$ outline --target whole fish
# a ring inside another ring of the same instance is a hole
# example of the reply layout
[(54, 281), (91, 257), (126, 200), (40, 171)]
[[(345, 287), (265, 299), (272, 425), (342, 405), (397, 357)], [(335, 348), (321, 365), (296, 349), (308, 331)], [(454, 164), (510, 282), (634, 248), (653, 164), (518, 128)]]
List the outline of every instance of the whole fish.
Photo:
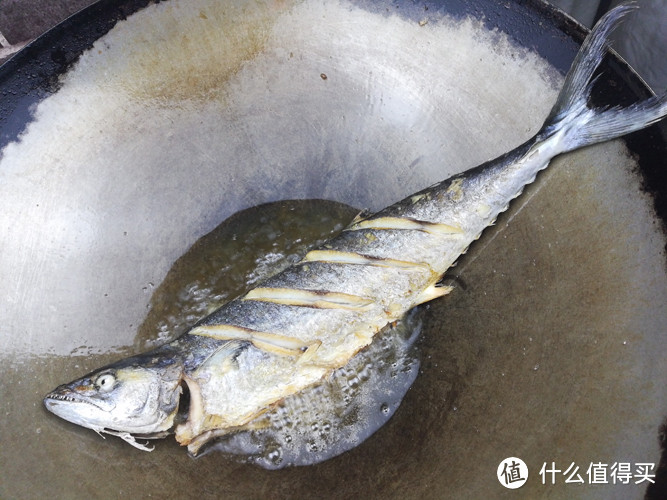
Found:
[[(150, 449), (135, 438), (158, 438), (174, 431), (177, 441), (196, 454), (202, 445), (216, 438), (247, 429), (291, 395), (302, 393), (348, 363), (358, 352), (373, 342), (378, 332), (416, 306), (447, 294), (451, 288), (437, 285), (444, 273), (555, 156), (647, 127), (667, 115), (667, 95), (655, 96), (627, 107), (591, 108), (588, 103), (594, 72), (605, 54), (608, 34), (631, 7), (623, 5), (605, 14), (584, 42), (564, 82), (564, 86), (541, 130), (531, 139), (501, 157), (436, 184), (370, 216), (360, 216), (333, 239), (306, 254), (302, 260), (213, 312), (176, 340), (150, 351), (103, 367), (71, 383), (59, 386), (44, 398), (46, 408), (62, 418), (101, 433), (117, 435), (139, 449)], [(186, 383), (190, 398), (187, 419), (177, 422), (182, 385)]]

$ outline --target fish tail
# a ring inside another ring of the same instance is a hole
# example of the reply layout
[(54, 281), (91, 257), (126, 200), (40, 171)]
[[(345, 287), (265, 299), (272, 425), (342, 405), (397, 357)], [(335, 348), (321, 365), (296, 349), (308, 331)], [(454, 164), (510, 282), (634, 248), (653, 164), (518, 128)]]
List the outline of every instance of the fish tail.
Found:
[(665, 117), (667, 113), (667, 92), (635, 103), (625, 107), (618, 106), (601, 108), (592, 108), (588, 103), (595, 80), (593, 76), (607, 50), (609, 33), (616, 27), (623, 17), (637, 6), (631, 3), (621, 5), (611, 10), (602, 17), (585, 40), (566, 77), (564, 85), (553, 108), (541, 131), (547, 135), (563, 134), (560, 142), (563, 153), (585, 146), (613, 139), (649, 126)]

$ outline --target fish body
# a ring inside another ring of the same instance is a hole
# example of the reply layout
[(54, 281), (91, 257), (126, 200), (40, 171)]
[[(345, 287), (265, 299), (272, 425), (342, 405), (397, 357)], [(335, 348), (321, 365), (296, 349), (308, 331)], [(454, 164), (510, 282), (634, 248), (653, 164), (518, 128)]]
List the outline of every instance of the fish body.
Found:
[[(429, 187), (371, 216), (359, 216), (335, 238), (306, 254), (303, 259), (213, 312), (176, 340), (147, 353), (112, 364), (51, 392), (45, 399), (46, 408), (65, 419), (97, 431), (117, 435), (141, 449), (134, 437), (160, 437), (173, 428), (177, 440), (195, 454), (209, 440), (246, 429), (286, 398), (305, 390), (347, 364), (358, 352), (372, 343), (378, 332), (416, 306), (447, 294), (451, 289), (437, 285), (444, 273), (555, 156), (590, 144), (605, 141), (645, 127), (667, 115), (667, 96), (654, 97), (625, 108), (590, 109), (588, 103), (593, 74), (604, 54), (608, 32), (631, 7), (621, 6), (609, 12), (588, 36), (574, 62), (551, 114), (535, 137), (501, 157)], [(191, 396), (186, 420), (177, 424), (178, 400), (184, 382)]]

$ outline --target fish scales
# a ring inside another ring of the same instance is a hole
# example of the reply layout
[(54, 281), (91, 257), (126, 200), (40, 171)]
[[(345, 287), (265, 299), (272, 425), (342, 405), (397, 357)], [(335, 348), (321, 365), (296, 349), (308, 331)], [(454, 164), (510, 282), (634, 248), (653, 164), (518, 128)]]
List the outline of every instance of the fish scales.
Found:
[[(169, 430), (193, 453), (217, 437), (253, 427), (253, 422), (286, 398), (304, 390), (345, 365), (355, 354), (372, 342), (379, 331), (417, 305), (447, 294), (450, 288), (435, 286), (443, 274), (555, 156), (647, 127), (667, 115), (667, 94), (650, 98), (627, 107), (593, 108), (588, 106), (594, 72), (605, 54), (607, 34), (632, 7), (623, 4), (605, 15), (582, 45), (551, 113), (536, 136), (501, 157), (429, 187), (373, 215), (359, 216), (335, 238), (308, 253), (302, 260), (218, 309), (177, 340), (153, 350), (102, 368), (68, 384), (61, 385), (45, 397), (45, 407), (63, 418), (96, 431), (117, 435), (139, 449), (150, 449), (136, 440), (136, 436), (161, 437)], [(190, 403), (186, 420), (176, 425), (182, 383), (188, 384)]]

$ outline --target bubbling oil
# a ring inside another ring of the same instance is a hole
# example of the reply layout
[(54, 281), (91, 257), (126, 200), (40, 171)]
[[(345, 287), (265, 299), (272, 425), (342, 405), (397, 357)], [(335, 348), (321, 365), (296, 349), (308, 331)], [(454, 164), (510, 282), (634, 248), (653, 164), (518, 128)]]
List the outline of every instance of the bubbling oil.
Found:
[[(338, 455), (358, 445), (385, 424), (394, 413), (418, 374), (419, 366), (418, 350), (414, 343), (421, 329), (421, 312), (417, 309), (398, 322), (379, 333), (373, 343), (361, 351), (344, 366), (319, 383), (285, 399), (251, 423), (247, 429), (224, 436), (206, 445), (200, 455), (216, 451), (242, 462), (248, 462), (270, 469), (317, 463)], [(339, 233), (360, 211), (340, 203), (322, 200), (291, 200), (262, 205), (236, 213), (199, 240), (174, 264), (164, 280), (152, 295), (149, 314), (139, 329), (135, 343), (136, 349), (146, 350), (173, 339), (226, 302), (245, 293), (260, 282), (299, 261), (307, 251)]]
[(284, 399), (274, 408), (251, 423), (251, 429), (225, 436), (207, 447), (204, 453), (214, 450), (225, 453), (240, 461), (252, 463), (268, 469), (274, 469), (292, 465), (309, 465), (329, 459), (357, 446), (383, 426), (394, 413), (417, 376), (419, 369), (418, 350), (414, 343), (421, 329), (420, 310), (416, 309), (392, 326), (385, 328), (367, 348), (361, 351), (344, 366), (319, 383)]

